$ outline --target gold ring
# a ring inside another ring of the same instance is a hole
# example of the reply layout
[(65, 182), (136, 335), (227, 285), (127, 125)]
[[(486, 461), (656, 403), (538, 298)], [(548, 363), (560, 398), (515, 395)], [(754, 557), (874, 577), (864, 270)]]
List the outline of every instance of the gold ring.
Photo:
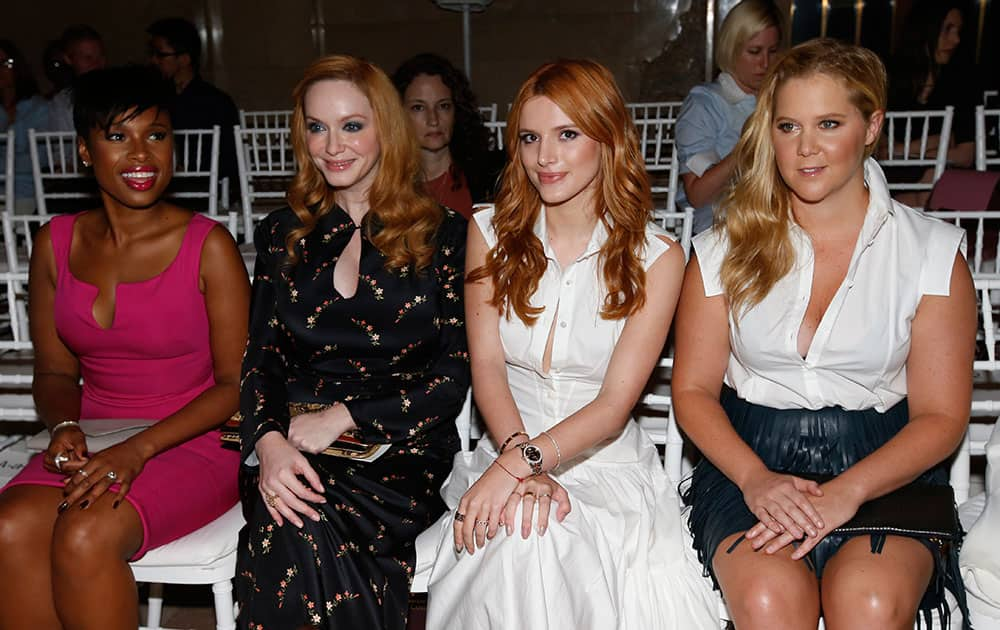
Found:
[(523, 498), (526, 498), (530, 496), (533, 497), (535, 496), (535, 493), (530, 491), (527, 491), (522, 494)]
[(273, 509), (277, 507), (277, 501), (279, 497), (273, 493), (265, 493), (264, 498), (267, 505)]

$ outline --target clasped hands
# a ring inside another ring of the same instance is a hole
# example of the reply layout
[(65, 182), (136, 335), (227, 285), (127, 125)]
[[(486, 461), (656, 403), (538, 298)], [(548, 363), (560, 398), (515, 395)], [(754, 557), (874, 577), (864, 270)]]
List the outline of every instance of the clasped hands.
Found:
[(532, 530), (532, 521), (536, 504), (538, 508), (536, 527), (538, 535), (544, 535), (548, 527), (552, 502), (556, 504), (555, 519), (561, 523), (571, 510), (568, 493), (562, 486), (546, 473), (527, 477), (520, 481), (502, 467), (512, 468), (512, 458), (490, 466), (463, 496), (456, 511), (456, 517), (453, 523), (454, 539), (456, 551), (467, 550), (471, 556), (477, 547), (481, 548), (496, 535), (502, 526), (508, 535), (514, 534), (517, 507), (520, 503), (522, 509), (520, 525), (522, 539), (527, 539)]
[[(137, 436), (92, 455), (88, 452), (85, 433), (78, 426), (65, 426), (55, 431), (43, 456), (43, 467), (50, 472), (65, 475), (63, 493), (65, 500), (57, 507), (60, 513), (77, 504), (82, 509), (86, 509), (117, 483), (118, 487), (112, 507), (116, 508), (128, 493), (133, 481), (143, 469), (147, 459), (137, 441)], [(56, 457), (61, 458), (57, 466)]]
[(857, 511), (860, 501), (832, 481), (824, 484), (791, 475), (765, 471), (750, 478), (741, 488), (746, 505), (760, 521), (744, 534), (754, 550), (764, 549), (765, 553), (773, 554), (790, 544), (800, 541), (791, 557), (796, 560), (803, 558), (829, 533), (849, 520)]
[(336, 404), (324, 410), (297, 415), (291, 418), (287, 439), (276, 431), (265, 434), (258, 441), (255, 447), (260, 463), (260, 475), (258, 487), (269, 513), (278, 525), (282, 526), (286, 519), (300, 529), (303, 525), (300, 515), (319, 522), (321, 514), (307, 503), (326, 503), (323, 484), (319, 476), (302, 453), (320, 453), (346, 431), (357, 427), (344, 404)]

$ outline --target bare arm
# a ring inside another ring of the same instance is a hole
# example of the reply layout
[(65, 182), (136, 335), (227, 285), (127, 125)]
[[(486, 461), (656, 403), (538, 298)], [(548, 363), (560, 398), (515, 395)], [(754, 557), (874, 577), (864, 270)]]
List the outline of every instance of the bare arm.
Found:
[(726, 188), (732, 176), (735, 166), (735, 155), (731, 152), (719, 162), (709, 168), (700, 177), (692, 172), (680, 174), (680, 178), (684, 186), (685, 194), (690, 205), (697, 208), (715, 202), (721, 195)]
[(771, 473), (758, 456), (736, 433), (719, 401), (723, 379), (730, 354), (728, 304), (724, 295), (706, 297), (697, 255), (693, 255), (687, 269), (677, 314), (676, 351), (672, 382), (672, 395), (679, 425), (708, 459), (741, 490), (748, 508), (775, 533), (787, 530), (801, 535), (823, 525), (806, 494), (818, 493), (816, 484), (792, 476)]

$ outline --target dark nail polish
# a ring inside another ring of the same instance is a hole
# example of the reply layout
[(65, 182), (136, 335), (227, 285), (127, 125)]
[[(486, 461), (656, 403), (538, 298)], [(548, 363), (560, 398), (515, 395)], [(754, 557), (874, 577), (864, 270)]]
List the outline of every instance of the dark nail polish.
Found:
[(84, 500), (80, 505), (80, 509), (83, 510), (85, 510), (89, 505), (89, 500)]
[(113, 509), (117, 509), (119, 506), (121, 502), (120, 500), (117, 500), (113, 502), (112, 507)]
[(57, 510), (60, 514), (65, 511), (68, 507), (68, 501), (64, 501), (58, 506)]

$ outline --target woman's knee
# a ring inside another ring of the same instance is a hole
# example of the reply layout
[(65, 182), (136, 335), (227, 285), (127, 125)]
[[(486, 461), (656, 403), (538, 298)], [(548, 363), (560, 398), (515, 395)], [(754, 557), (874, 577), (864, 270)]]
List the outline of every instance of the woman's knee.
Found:
[(912, 627), (920, 600), (920, 594), (914, 593), (898, 580), (893, 580), (877, 575), (868, 575), (859, 572), (849, 579), (824, 579), (822, 590), (822, 600), (826, 627), (830, 630), (838, 630), (842, 628), (883, 628), (887, 629)]
[(758, 575), (745, 577), (735, 588), (730, 588), (726, 595), (727, 604), (736, 616), (751, 622), (754, 627), (779, 627), (771, 624), (794, 617), (819, 617), (818, 595), (815, 587), (791, 576), (780, 576), (763, 573)]
[[(53, 569), (57, 572), (62, 568), (78, 571), (82, 562), (106, 562), (110, 559), (120, 559), (125, 562), (138, 548), (142, 540), (142, 525), (136, 514), (134, 519), (107, 506), (102, 506), (103, 501), (84, 510), (75, 505), (57, 518), (52, 537)], [(119, 508), (126, 507), (124, 501)]]
[(40, 492), (29, 486), (15, 486), (0, 493), (0, 550), (0, 556), (13, 558), (17, 556), (11, 551), (34, 548), (41, 544), (47, 544), (51, 539), (51, 535), (57, 512), (48, 495), (54, 493)]

